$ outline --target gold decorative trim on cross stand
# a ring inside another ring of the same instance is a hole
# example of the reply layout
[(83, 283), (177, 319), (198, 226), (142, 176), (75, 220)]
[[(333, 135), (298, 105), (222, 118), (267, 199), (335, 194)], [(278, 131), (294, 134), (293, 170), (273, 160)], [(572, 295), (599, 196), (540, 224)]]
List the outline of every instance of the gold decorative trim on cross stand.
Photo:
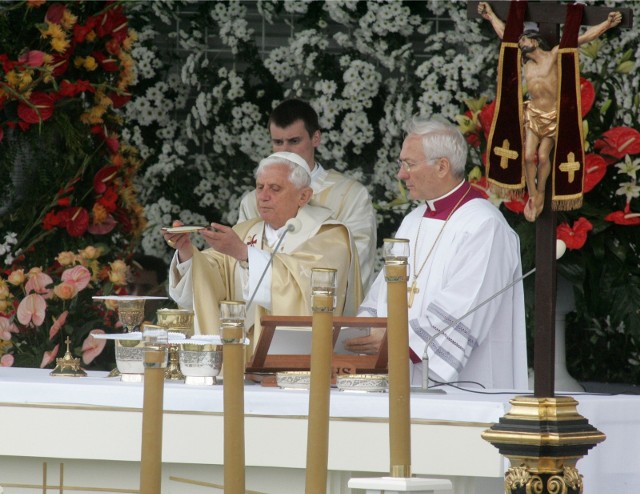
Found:
[(577, 412), (577, 401), (570, 397), (545, 398), (525, 397), (517, 397), (510, 401), (512, 408), (498, 423), (482, 434), (483, 438), (498, 448), (500, 452), (510, 460), (511, 466), (505, 475), (505, 493), (510, 494), (530, 493), (543, 494), (581, 494), (583, 490), (582, 478), (576, 467), (577, 461), (587, 454), (590, 449), (605, 439), (605, 435), (589, 424), (587, 420)]

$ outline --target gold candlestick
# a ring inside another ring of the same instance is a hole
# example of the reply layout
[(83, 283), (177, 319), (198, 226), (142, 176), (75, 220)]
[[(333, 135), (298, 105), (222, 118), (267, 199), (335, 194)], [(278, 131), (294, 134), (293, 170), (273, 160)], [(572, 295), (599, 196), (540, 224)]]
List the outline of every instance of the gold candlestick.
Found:
[(336, 269), (312, 269), (312, 340), (310, 366), (310, 387), (307, 444), (306, 485), (306, 494), (324, 494), (326, 490), (327, 478), (330, 401), (331, 374), (333, 346), (332, 332), (333, 328), (333, 313), (335, 309), (335, 297)]
[(245, 449), (244, 426), (244, 341), (245, 337), (244, 332), (245, 306), (244, 302), (227, 301), (221, 303), (220, 309), (221, 319), (221, 335), (223, 346), (224, 375), (223, 382), (224, 442), (224, 494), (245, 494)]
[(407, 290), (409, 243), (408, 239), (385, 239), (383, 248), (385, 261), (385, 279), (387, 283), (388, 331), (389, 402), (390, 469), (391, 476), (406, 478), (411, 477), (410, 405), (409, 350), (408, 327), (408, 313)]
[(159, 326), (146, 325), (143, 334), (144, 346), (144, 393), (143, 406), (141, 462), (140, 475), (140, 494), (158, 494), (161, 490), (162, 452), (163, 401), (164, 379), (164, 371), (167, 361), (167, 349), (168, 339), (166, 329)]

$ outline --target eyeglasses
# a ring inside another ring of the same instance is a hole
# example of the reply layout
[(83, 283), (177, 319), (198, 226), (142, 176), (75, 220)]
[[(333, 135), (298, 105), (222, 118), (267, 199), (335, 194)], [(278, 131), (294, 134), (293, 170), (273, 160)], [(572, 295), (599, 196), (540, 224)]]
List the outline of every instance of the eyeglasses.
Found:
[(407, 161), (398, 159), (396, 161), (399, 167), (409, 173), (410, 173), (415, 166), (425, 163), (428, 163), (432, 161), (435, 161), (440, 158), (431, 158), (429, 159), (422, 160), (420, 161), (415, 163), (411, 163)]

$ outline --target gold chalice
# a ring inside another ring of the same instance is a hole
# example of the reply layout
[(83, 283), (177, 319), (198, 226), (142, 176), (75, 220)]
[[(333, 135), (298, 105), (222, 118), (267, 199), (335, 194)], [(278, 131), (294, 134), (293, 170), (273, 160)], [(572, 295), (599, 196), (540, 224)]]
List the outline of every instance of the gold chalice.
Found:
[(142, 323), (144, 319), (144, 314), (145, 298), (131, 297), (121, 297), (117, 303), (117, 310), (119, 319), (123, 326), (124, 330), (123, 332), (127, 333), (139, 329), (139, 327)]
[[(167, 329), (167, 331), (183, 333), (187, 338), (194, 334), (194, 315), (193, 311), (184, 309), (171, 309), (163, 308), (156, 311), (157, 320), (157, 324)], [(169, 358), (169, 362), (165, 371), (165, 379), (170, 380), (185, 380), (185, 377), (181, 371), (179, 359), (179, 345), (170, 343), (168, 346)]]

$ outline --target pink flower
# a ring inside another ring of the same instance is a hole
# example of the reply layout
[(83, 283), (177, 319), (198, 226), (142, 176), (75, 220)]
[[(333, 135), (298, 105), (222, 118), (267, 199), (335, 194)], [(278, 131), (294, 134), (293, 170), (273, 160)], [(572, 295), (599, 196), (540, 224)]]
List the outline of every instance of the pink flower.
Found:
[(101, 329), (95, 329), (90, 332), (89, 336), (84, 340), (82, 348), (82, 359), (85, 364), (90, 364), (97, 356), (101, 354), (106, 344), (106, 340), (93, 338), (91, 335), (96, 334), (103, 334), (106, 332)]
[(46, 351), (43, 356), (41, 364), (40, 363), (40, 368), (44, 368), (46, 367), (54, 361), (57, 356), (59, 349), (59, 344), (58, 344), (50, 351)]
[(20, 303), (17, 310), (17, 316), (20, 323), (26, 326), (31, 323), (35, 326), (40, 326), (44, 321), (47, 305), (45, 300), (40, 294), (29, 294)]
[(9, 341), (11, 338), (11, 334), (19, 332), (18, 328), (11, 322), (8, 318), (0, 316), (0, 339), (4, 341)]
[(35, 272), (30, 275), (25, 287), (26, 294), (27, 293), (33, 292), (47, 296), (49, 295), (51, 290), (48, 287), (53, 284), (53, 280), (48, 274), (41, 272)]
[(91, 279), (91, 273), (86, 267), (82, 266), (76, 266), (66, 270), (62, 273), (61, 277), (62, 281), (73, 284), (78, 292), (82, 290), (87, 287)]
[(13, 365), (14, 361), (14, 356), (10, 354), (4, 354), (0, 359), (0, 367), (9, 367)]
[(51, 327), (49, 333), (49, 340), (51, 341), (56, 336), (60, 329), (65, 323), (68, 315), (68, 311), (64, 311), (54, 322)]

